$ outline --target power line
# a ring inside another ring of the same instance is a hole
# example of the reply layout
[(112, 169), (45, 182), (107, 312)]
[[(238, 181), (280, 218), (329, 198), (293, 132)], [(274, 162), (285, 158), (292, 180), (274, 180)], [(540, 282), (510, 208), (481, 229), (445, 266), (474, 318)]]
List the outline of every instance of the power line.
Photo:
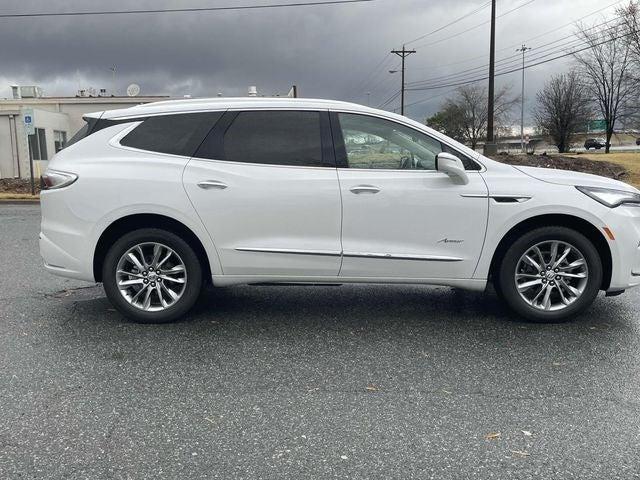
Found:
[(410, 44), (420, 40), (438, 32), (443, 30), (476, 13), (477, 13), (491, 4), (490, 0), (473, 10), (463, 15), (444, 25), (433, 30), (405, 43), (406, 44)]
[[(465, 30), (456, 33), (447, 37), (442, 38), (429, 43), (416, 45), (414, 48), (423, 47), (427, 47), (438, 44), (456, 37), (460, 36), (491, 22), (488, 20), (475, 25)], [(511, 9), (496, 16), (496, 18), (500, 18), (509, 14), (532, 3), (537, 0), (527, 0), (527, 1), (518, 6)]]
[(250, 5), (211, 7), (178, 8), (170, 9), (150, 9), (128, 10), (81, 11), (51, 12), (16, 13), (10, 14), (0, 14), (0, 18), (28, 18), (45, 17), (68, 16), (110, 15), (141, 14), (166, 13), (201, 12), (224, 11), (244, 10), (267, 9), (271, 9), (293, 7), (302, 7), (331, 5), (372, 2), (377, 0), (326, 0), (324, 1), (298, 2), (296, 3), (278, 3), (259, 5)]
[[(583, 51), (629, 36), (632, 33), (627, 33), (598, 43), (588, 45), (583, 47), (551, 58), (526, 65), (524, 69), (527, 69), (554, 61), (561, 58), (574, 55)], [(407, 90), (415, 91), (432, 90), (449, 87), (456, 87), (486, 80), (490, 77), (485, 76), (466, 81), (429, 87), (415, 88), (407, 88)], [(495, 76), (500, 76), (509, 74), (514, 72), (521, 71), (521, 67), (507, 70), (496, 73)]]
[[(572, 34), (538, 46), (534, 46), (536, 57), (532, 58), (535, 59), (545, 58), (551, 55), (559, 52), (567, 48), (575, 48), (586, 42)], [(450, 82), (454, 81), (459, 81), (479, 74), (488, 67), (488, 63), (480, 66), (469, 68), (458, 72), (436, 76), (408, 83), (409, 87), (427, 86), (437, 84), (446, 81)], [(496, 65), (500, 64), (501, 68), (520, 62), (520, 54), (517, 53), (496, 61)], [(617, 17), (595, 26), (584, 30), (590, 31), (608, 24), (619, 21)], [(612, 26), (601, 30), (601, 34), (613, 30), (617, 28), (617, 23)], [(550, 46), (572, 37), (575, 37), (571, 40), (557, 45)], [(546, 55), (540, 55), (546, 53)]]
[(399, 91), (397, 91), (390, 97), (385, 101), (379, 105), (378, 106), (377, 108), (383, 108), (390, 103), (396, 99), (402, 93)]
[[(571, 21), (523, 40), (529, 42), (559, 31), (580, 21), (597, 14), (623, 2), (627, 0), (617, 0)], [(479, 74), (481, 70), (488, 68), (488, 64), (485, 64), (470, 68), (451, 74), (444, 74), (413, 82), (408, 82), (408, 86), (426, 83), (428, 81), (450, 79), (454, 77), (462, 77), (462, 74), (475, 72)], [(391, 55), (387, 53), (384, 57), (365, 78), (363, 85), (372, 85), (366, 90), (373, 90), (377, 88), (383, 83), (387, 83), (384, 77), (380, 78), (378, 70)], [(412, 43), (442, 30), (475, 13), (488, 6), (490, 2), (486, 2), (475, 9), (445, 25), (414, 39), (406, 43)], [(482, 54), (446, 64), (439, 64), (438, 68), (446, 67), (463, 64), (478, 59), (485, 58), (486, 54)], [(541, 50), (545, 47), (557, 43), (575, 35), (571, 34), (535, 47), (538, 54), (553, 49)], [(520, 55), (516, 54), (498, 60), (495, 64), (504, 67), (517, 61)], [(520, 43), (515, 43), (496, 50), (498, 52), (509, 50), (520, 45)], [(528, 2), (501, 14), (500, 17), (525, 6), (531, 2)], [(414, 70), (432, 69), (433, 66), (424, 67), (416, 66)], [(574, 42), (572, 41), (557, 47), (569, 46)], [(435, 42), (439, 43), (453, 37), (447, 37)], [(476, 28), (487, 23), (487, 21), (472, 28)], [(467, 32), (457, 32), (454, 37)], [(362, 86), (357, 90), (363, 90)], [(609, 23), (615, 19), (604, 23)]]
[(374, 68), (369, 71), (369, 74), (366, 75), (363, 80), (359, 82), (357, 88), (353, 89), (353, 93), (359, 94), (365, 90), (371, 90), (373, 87), (365, 88), (371, 85), (373, 80), (377, 77), (379, 68), (388, 63), (389, 58), (390, 60), (392, 53), (389, 52), (376, 64)]
[[(577, 22), (601, 12), (613, 6), (628, 1), (626, 0), (616, 0), (616, 1), (569, 22), (543, 32), (532, 37), (527, 38), (522, 41), (529, 42), (556, 32), (569, 26), (573, 26)], [(478, 59), (482, 59), (486, 57), (485, 53), (446, 64), (438, 64), (440, 68), (463, 64)], [(521, 42), (517, 43), (514, 43), (496, 50), (496, 52), (500, 52), (513, 49), (519, 46)], [(429, 69), (433, 68), (431, 65), (426, 67), (415, 67), (414, 70)]]

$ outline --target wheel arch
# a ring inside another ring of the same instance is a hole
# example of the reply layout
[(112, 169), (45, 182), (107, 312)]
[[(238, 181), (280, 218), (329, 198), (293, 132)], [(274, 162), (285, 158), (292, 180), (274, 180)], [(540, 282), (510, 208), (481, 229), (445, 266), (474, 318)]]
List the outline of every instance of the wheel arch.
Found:
[(93, 274), (96, 282), (102, 282), (102, 267), (109, 247), (121, 236), (131, 231), (143, 228), (158, 228), (169, 231), (179, 236), (193, 248), (201, 263), (205, 283), (211, 283), (211, 264), (205, 248), (198, 236), (188, 227), (181, 222), (165, 215), (143, 213), (145, 214), (133, 214), (122, 217), (112, 222), (101, 234), (96, 244), (93, 257)]
[(612, 271), (612, 257), (611, 250), (603, 233), (595, 226), (590, 222), (584, 219), (573, 215), (565, 214), (542, 214), (524, 220), (512, 227), (502, 238), (494, 251), (490, 265), (489, 274), (490, 278), (494, 278), (502, 258), (513, 241), (524, 233), (534, 228), (552, 226), (559, 226), (573, 229), (584, 235), (593, 243), (601, 258), (603, 269), (603, 280), (600, 289), (605, 290), (610, 286)]

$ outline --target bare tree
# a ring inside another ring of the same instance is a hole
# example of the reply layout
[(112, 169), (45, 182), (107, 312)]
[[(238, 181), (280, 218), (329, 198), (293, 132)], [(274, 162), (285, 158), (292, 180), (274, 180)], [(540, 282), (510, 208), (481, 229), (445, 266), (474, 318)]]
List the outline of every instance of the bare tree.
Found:
[(622, 23), (623, 29), (623, 33), (630, 47), (633, 56), (636, 63), (640, 64), (640, 1), (630, 1), (628, 5), (618, 8), (617, 13)]
[(617, 122), (623, 113), (626, 102), (631, 99), (637, 89), (637, 83), (632, 74), (631, 49), (625, 34), (624, 24), (621, 22), (605, 29), (588, 28), (580, 26), (577, 34), (586, 44), (589, 48), (575, 55), (580, 67), (584, 82), (605, 123), (606, 137), (605, 153), (609, 152), (611, 139)]
[[(479, 141), (486, 137), (488, 112), (487, 113), (488, 97), (487, 91), (484, 86), (474, 85), (467, 85), (459, 88), (457, 91), (459, 97), (457, 101), (459, 106), (464, 113), (463, 118), (463, 128), (465, 133), (465, 137), (474, 149)], [(520, 98), (510, 96), (510, 86), (505, 86), (496, 92), (494, 98), (494, 121), (497, 126), (508, 120), (508, 115)]]
[(534, 113), (537, 125), (542, 131), (551, 136), (560, 153), (568, 152), (572, 134), (576, 132), (580, 127), (585, 125), (591, 112), (589, 94), (585, 85), (580, 81), (579, 72), (573, 71), (567, 74), (556, 75), (547, 82), (542, 90), (537, 93), (537, 105)]
[[(622, 23), (624, 37), (629, 46), (633, 64), (632, 74), (638, 82), (640, 75), (640, 0), (631, 0), (627, 5), (617, 9), (617, 13)], [(625, 102), (624, 109), (624, 125), (628, 126), (630, 125), (636, 128), (640, 125), (640, 113), (637, 108), (637, 102), (633, 99), (629, 102)]]
[[(453, 135), (457, 139), (468, 142), (474, 150), (479, 141), (486, 137), (487, 121), (488, 114), (487, 109), (488, 100), (486, 87), (472, 84), (458, 87), (455, 96), (446, 99), (439, 112), (427, 120), (427, 124)], [(494, 115), (496, 124), (506, 121), (509, 113), (515, 104), (519, 101), (519, 97), (510, 97), (510, 87), (506, 86), (496, 92), (494, 103)]]

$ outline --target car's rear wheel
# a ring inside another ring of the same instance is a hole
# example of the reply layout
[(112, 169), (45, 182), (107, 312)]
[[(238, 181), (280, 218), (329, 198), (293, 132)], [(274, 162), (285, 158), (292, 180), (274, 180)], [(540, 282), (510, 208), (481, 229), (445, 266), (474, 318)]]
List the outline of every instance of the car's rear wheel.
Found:
[(552, 322), (563, 321), (587, 308), (594, 300), (602, 283), (603, 269), (600, 257), (592, 242), (579, 232), (565, 227), (551, 226), (536, 229), (523, 235), (513, 242), (505, 254), (499, 269), (499, 284), (503, 298), (514, 311), (530, 320), (540, 322)]
[(103, 283), (107, 296), (114, 306), (125, 316), (135, 321), (145, 323), (164, 323), (178, 319), (190, 310), (196, 301), (202, 288), (202, 267), (196, 254), (189, 244), (174, 233), (158, 229), (146, 228), (133, 231), (125, 235), (115, 242), (106, 255), (103, 267)]

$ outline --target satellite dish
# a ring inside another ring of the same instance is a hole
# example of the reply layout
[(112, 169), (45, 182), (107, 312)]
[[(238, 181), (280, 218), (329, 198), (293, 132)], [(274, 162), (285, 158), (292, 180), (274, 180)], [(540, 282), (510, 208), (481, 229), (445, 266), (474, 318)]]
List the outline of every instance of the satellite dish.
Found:
[(129, 97), (133, 97), (137, 96), (140, 92), (140, 86), (137, 84), (133, 83), (128, 86), (126, 92)]

